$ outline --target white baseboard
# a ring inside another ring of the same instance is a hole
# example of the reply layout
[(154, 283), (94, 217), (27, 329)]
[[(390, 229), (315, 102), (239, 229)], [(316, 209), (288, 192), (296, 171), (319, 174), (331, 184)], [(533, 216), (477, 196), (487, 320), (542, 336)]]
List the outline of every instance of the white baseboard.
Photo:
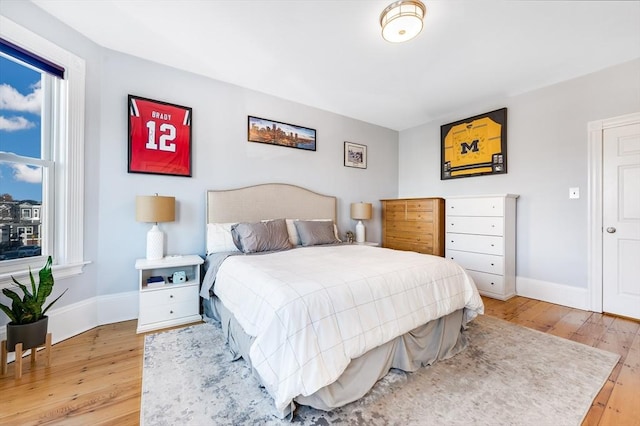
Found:
[[(56, 309), (53, 309), (47, 313), (49, 317), (48, 329), (52, 334), (52, 343), (57, 343), (101, 325), (134, 319), (138, 317), (138, 291), (128, 292), (102, 296), (98, 296)], [(6, 327), (2, 326), (0, 330), (0, 341), (6, 340)], [(10, 362), (15, 358), (15, 354), (9, 353)]]
[(588, 288), (582, 288), (556, 283), (544, 281), (523, 277), (516, 277), (516, 291), (517, 295), (578, 309), (586, 310), (590, 310), (590, 294)]
[(99, 303), (98, 316), (98, 325), (108, 324), (125, 321), (138, 318), (139, 304), (139, 291), (131, 291), (133, 292), (120, 293), (109, 295), (99, 296), (98, 299)]

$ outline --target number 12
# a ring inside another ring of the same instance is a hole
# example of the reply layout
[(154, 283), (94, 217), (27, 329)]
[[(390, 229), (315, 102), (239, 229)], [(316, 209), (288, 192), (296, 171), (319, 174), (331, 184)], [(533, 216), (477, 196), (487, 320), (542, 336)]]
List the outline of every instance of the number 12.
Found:
[(159, 128), (160, 132), (165, 132), (159, 136), (159, 144), (155, 141), (156, 125), (156, 121), (149, 121), (145, 124), (148, 129), (148, 140), (145, 146), (147, 149), (171, 152), (176, 152), (176, 147), (175, 143), (169, 143), (174, 140), (176, 136), (176, 128), (172, 124), (162, 123)]

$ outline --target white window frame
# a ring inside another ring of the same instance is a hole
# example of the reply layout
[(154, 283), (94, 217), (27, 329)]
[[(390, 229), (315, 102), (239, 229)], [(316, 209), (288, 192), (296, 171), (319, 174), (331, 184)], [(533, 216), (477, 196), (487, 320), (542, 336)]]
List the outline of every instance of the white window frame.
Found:
[[(84, 260), (83, 231), (84, 181), (84, 123), (85, 101), (85, 61), (51, 42), (0, 15), (0, 37), (33, 53), (65, 68), (65, 78), (58, 86), (60, 91), (55, 98), (59, 102), (49, 109), (61, 113), (61, 118), (42, 125), (51, 125), (55, 140), (52, 156), (54, 161), (55, 199), (53, 191), (43, 190), (43, 215), (45, 229), (51, 229), (47, 252), (52, 254), (54, 262), (53, 268), (56, 279), (79, 274), (88, 262)], [(28, 276), (29, 268), (37, 272), (44, 264), (42, 256), (0, 262), (0, 288), (5, 287), (10, 283), (12, 275), (20, 281)]]

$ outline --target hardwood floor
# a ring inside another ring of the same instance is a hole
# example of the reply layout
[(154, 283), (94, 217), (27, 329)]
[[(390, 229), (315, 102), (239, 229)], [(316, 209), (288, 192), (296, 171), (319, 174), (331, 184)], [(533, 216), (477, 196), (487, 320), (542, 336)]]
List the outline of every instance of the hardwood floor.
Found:
[[(60, 424), (67, 425), (137, 425), (139, 420), (143, 347), (144, 337), (135, 333), (136, 320), (98, 327), (53, 346), (50, 367), (46, 368), (41, 361), (33, 368), (25, 358), (22, 379), (14, 379), (13, 363), (9, 367), (7, 376), (0, 378), (0, 425)], [(640, 323), (626, 319), (578, 310), (520, 297), (516, 297), (505, 302), (484, 298), (486, 314), (531, 328), (619, 354), (621, 358), (587, 414), (583, 425), (622, 426), (640, 425)]]

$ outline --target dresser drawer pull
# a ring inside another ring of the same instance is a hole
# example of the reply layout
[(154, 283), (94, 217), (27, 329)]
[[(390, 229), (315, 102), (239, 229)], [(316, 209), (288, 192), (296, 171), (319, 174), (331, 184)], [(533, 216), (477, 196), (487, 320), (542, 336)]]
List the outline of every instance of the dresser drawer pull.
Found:
[(173, 314), (174, 313), (172, 309), (170, 312), (170, 314)]
[(174, 297), (172, 293), (171, 295), (168, 296), (171, 298), (173, 298)]
[(494, 266), (494, 263), (491, 263), (491, 266)]
[(493, 286), (494, 284), (494, 282), (489, 283)]

